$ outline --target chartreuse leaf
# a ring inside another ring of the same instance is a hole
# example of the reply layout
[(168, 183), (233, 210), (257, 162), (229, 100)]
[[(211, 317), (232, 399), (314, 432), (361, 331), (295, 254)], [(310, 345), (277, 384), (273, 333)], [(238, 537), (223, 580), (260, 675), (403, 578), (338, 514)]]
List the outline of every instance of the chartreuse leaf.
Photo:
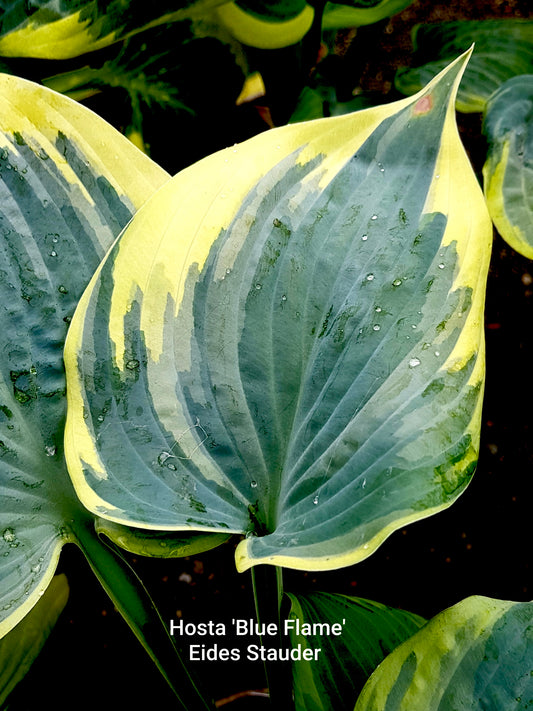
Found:
[(217, 18), (236, 39), (246, 45), (262, 49), (273, 49), (285, 47), (299, 42), (309, 30), (313, 22), (314, 14), (314, 8), (304, 0), (277, 0), (273, 2), (262, 0), (238, 0), (220, 4), (216, 11)]
[(335, 2), (326, 2), (324, 10), (322, 24), (323, 29), (328, 30), (342, 29), (348, 27), (359, 27), (375, 23), (400, 12), (411, 4), (413, 0), (347, 0), (343, 3)]
[(415, 67), (398, 71), (395, 81), (396, 88), (404, 94), (413, 94), (446, 66), (451, 59), (475, 43), (475, 49), (461, 84), (457, 98), (457, 109), (464, 112), (484, 111), (487, 100), (502, 83), (513, 76), (533, 72), (533, 20), (506, 19), (501, 20), (458, 21), (419, 25), (415, 27), (413, 40), (415, 48), (413, 62)]
[(373, 674), (365, 686), (355, 706), (355, 711), (430, 711), (437, 709), (452, 709), (456, 711), (480, 711), (488, 709), (514, 711), (525, 710), (533, 705), (533, 603), (518, 603), (475, 596), (466, 599), (436, 616), (423, 628), (389, 655)]
[(77, 0), (73, 2), (59, 2), (48, 0), (30, 3), (25, 0), (0, 0), (0, 55), (11, 57), (31, 57), (49, 59), (66, 59), (100, 49), (148, 28), (174, 21), (189, 19), (211, 10), (227, 0), (160, 0), (156, 3), (147, 3), (142, 0), (110, 0), (106, 2), (95, 0)]
[(486, 110), (483, 129), (488, 141), (487, 159), (483, 169), (484, 181), (484, 190), (491, 216), (501, 236), (519, 253), (531, 259), (533, 258), (533, 74), (516, 77), (507, 81), (489, 99)]
[(466, 54), (414, 98), (345, 116), (282, 127), (208, 157), (174, 177), (138, 213), (111, 250), (81, 300), (65, 346), (69, 403), (66, 430), (66, 459), (76, 490), (89, 511), (116, 523), (154, 529), (251, 533), (236, 549), (239, 570), (260, 562), (314, 570), (340, 567), (368, 557), (396, 528), (447, 508), (468, 485), (477, 457), (484, 364), (481, 322), (492, 228), (484, 200), (456, 132), (453, 105)]
[(24, 619), (0, 641), (0, 704), (4, 704), (7, 697), (26, 674), (34, 660), (38, 655), (66, 604), (69, 592), (67, 581), (65, 575), (59, 575), (54, 577), (41, 598)]
[[(427, 622), (417, 615), (368, 600), (327, 593), (294, 594), (288, 593), (291, 603), (289, 617), (291, 628), (289, 632), (292, 647), (297, 650), (301, 646), (301, 659), (293, 662), (294, 697), (296, 711), (351, 711), (359, 693), (369, 677), (385, 657), (390, 652), (420, 629)], [(305, 649), (312, 650), (312, 660), (303, 659)]]

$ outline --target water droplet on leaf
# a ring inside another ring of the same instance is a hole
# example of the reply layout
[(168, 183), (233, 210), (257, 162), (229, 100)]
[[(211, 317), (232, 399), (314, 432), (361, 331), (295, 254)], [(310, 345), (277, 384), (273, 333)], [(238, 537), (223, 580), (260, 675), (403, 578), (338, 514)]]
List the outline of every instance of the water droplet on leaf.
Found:
[(414, 368), (420, 365), (421, 361), (416, 357), (414, 357), (409, 360), (409, 366), (410, 368)]

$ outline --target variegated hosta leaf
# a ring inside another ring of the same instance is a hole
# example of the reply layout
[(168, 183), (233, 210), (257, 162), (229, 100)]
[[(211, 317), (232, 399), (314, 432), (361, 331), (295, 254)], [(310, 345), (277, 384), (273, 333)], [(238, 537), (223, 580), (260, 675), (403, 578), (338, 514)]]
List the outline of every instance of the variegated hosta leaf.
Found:
[(25, 618), (8, 634), (0, 640), (0, 703), (3, 709), (7, 697), (24, 677), (42, 648), (67, 602), (69, 590), (65, 575), (58, 575), (53, 578), (49, 586), (35, 606)]
[(343, 3), (335, 2), (327, 2), (324, 9), (322, 27), (326, 30), (331, 30), (369, 25), (400, 12), (411, 4), (414, 0), (347, 0)]
[(475, 49), (466, 71), (457, 96), (457, 109), (464, 112), (479, 112), (484, 110), (487, 100), (502, 83), (513, 76), (533, 72), (533, 20), (506, 19), (502, 20), (459, 21), (420, 25), (415, 28), (414, 38), (415, 52), (413, 59), (414, 68), (399, 70), (395, 80), (396, 88), (407, 96), (416, 92), (444, 68), (452, 58), (475, 43)]
[(520, 711), (530, 708), (533, 703), (533, 603), (519, 603), (480, 597), (470, 597), (436, 616), (423, 628), (389, 655), (367, 682), (355, 706), (355, 711), (431, 711), (435, 709), (449, 709), (455, 711), (483, 711), (490, 710)]
[(484, 131), (488, 141), (488, 149), (487, 160), (483, 168), (484, 182), (484, 190), (491, 216), (501, 236), (517, 251), (528, 258), (533, 259), (533, 74), (516, 77), (507, 81), (489, 98), (484, 119)]
[(335, 568), (366, 558), (394, 529), (448, 507), (468, 485), (477, 457), (483, 376), (482, 311), (492, 228), (484, 200), (456, 132), (453, 105), (466, 54), (416, 97), (350, 115), (284, 127), (208, 157), (177, 175), (141, 209), (108, 255), (82, 299), (68, 336), (66, 356), (69, 402), (66, 436), (67, 465), (80, 498), (91, 511), (113, 522), (152, 529), (250, 532), (236, 552), (239, 570), (262, 561), (297, 568)]
[[(296, 620), (300, 623), (300, 630), (305, 630), (304, 625), (317, 626), (317, 634), (298, 634), (293, 624), (290, 631), (292, 648), (320, 650), (316, 659), (293, 661), (293, 672), (295, 707), (299, 711), (352, 711), (357, 696), (369, 677), (386, 655), (420, 629), (427, 622), (417, 615), (402, 610), (394, 609), (373, 601), (327, 593), (291, 594), (289, 596), (292, 604), (289, 619)], [(340, 624), (341, 633), (337, 635), (326, 632), (325, 624), (331, 625)]]
[(49, 59), (65, 59), (100, 49), (148, 28), (172, 21), (188, 19), (221, 5), (228, 0), (160, 0), (156, 3), (147, 3), (142, 0), (110, 0), (102, 3), (95, 0), (81, 0), (59, 3), (54, 0), (39, 0), (35, 3), (24, 0), (0, 0), (0, 56), (13, 57), (31, 57)]
[(75, 536), (76, 519), (84, 513), (73, 492), (63, 458), (63, 432), (66, 406), (65, 381), (62, 354), (65, 335), (79, 297), (109, 246), (143, 201), (168, 179), (167, 175), (101, 119), (74, 102), (30, 82), (7, 75), (0, 75), (0, 538), (0, 636), (12, 628), (37, 601), (53, 576), (61, 545)]

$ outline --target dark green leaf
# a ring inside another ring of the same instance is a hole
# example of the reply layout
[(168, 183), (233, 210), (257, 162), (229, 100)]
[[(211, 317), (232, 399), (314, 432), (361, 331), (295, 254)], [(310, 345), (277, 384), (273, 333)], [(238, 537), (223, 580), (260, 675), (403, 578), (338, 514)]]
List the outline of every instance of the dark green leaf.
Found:
[[(294, 594), (288, 593), (292, 605), (289, 617), (291, 627), (290, 638), (293, 649), (320, 651), (310, 662), (303, 659), (293, 662), (294, 691), (296, 711), (351, 711), (360, 692), (369, 677), (381, 661), (395, 648), (425, 624), (425, 620), (417, 615), (401, 610), (394, 609), (373, 601), (327, 593)], [(297, 634), (295, 620), (300, 623), (300, 630), (308, 631), (302, 625), (311, 625), (310, 630), (316, 629), (317, 634)], [(341, 626), (341, 633), (337, 629), (331, 632), (335, 624)]]

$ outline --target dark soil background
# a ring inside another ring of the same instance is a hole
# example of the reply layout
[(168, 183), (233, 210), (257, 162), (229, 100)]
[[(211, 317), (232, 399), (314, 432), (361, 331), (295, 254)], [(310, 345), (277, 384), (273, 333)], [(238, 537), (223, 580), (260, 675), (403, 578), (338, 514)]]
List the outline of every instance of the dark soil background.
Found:
[[(530, 494), (533, 465), (532, 415), (533, 393), (533, 263), (518, 255), (495, 234), (486, 307), (487, 377), (480, 459), (473, 481), (457, 503), (446, 511), (394, 533), (372, 557), (354, 567), (324, 573), (285, 572), (285, 588), (291, 591), (321, 590), (365, 597), (428, 617), (472, 594), (519, 601), (532, 599)], [(38, 661), (12, 698), (11, 711), (28, 711), (38, 704), (61, 710), (95, 708), (105, 711), (173, 708), (173, 697), (75, 549), (69, 546), (62, 554), (60, 569), (68, 573), (71, 592), (69, 603)], [(349, 95), (357, 87), (380, 94), (385, 102), (394, 98), (393, 79), (396, 67), (410, 64), (410, 29), (418, 22), (464, 19), (531, 17), (529, 0), (480, 0), (441, 3), (422, 0), (391, 19), (359, 31), (354, 41), (347, 33), (346, 51), (329, 58), (331, 71), (336, 73), (339, 91)], [(234, 554), (235, 541), (196, 557), (169, 561), (135, 558), (130, 559), (158, 605), (165, 620), (182, 616), (187, 621), (221, 621), (254, 616), (250, 575), (235, 573)], [(218, 95), (216, 85), (206, 100), (211, 107), (209, 117), (198, 119), (197, 136), (209, 129), (209, 152), (267, 129), (255, 106), (234, 107), (234, 97)], [(195, 668), (214, 698), (220, 700), (242, 692), (266, 687), (261, 663), (202, 663)], [(292, 50), (269, 55), (270, 89), (267, 95), (273, 117), (289, 107), (298, 80), (286, 68)], [(485, 148), (479, 115), (458, 115), (461, 133), (479, 177), (484, 160)], [(178, 145), (174, 156), (164, 151), (165, 160), (186, 164), (197, 158), (191, 137), (187, 137), (186, 146)], [(268, 706), (262, 697), (247, 697), (227, 705), (228, 709), (259, 709)], [(209, 72), (209, 56), (199, 63)], [(154, 143), (153, 157), (164, 152)]]

